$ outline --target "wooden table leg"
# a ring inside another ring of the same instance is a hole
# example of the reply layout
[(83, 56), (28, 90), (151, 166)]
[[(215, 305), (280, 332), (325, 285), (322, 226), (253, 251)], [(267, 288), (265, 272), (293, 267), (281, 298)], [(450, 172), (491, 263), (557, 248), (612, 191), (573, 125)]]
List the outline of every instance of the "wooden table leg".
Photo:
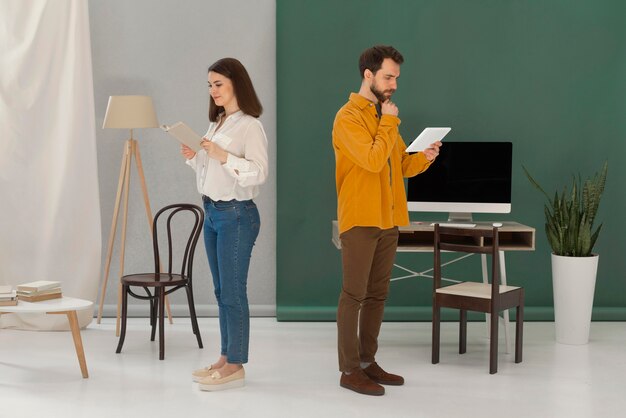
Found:
[(78, 321), (76, 311), (64, 311), (62, 312), (48, 312), (48, 314), (65, 314), (67, 315), (74, 342), (75, 348), (82, 374), (83, 378), (89, 378), (86, 362), (80, 331), (80, 327)]

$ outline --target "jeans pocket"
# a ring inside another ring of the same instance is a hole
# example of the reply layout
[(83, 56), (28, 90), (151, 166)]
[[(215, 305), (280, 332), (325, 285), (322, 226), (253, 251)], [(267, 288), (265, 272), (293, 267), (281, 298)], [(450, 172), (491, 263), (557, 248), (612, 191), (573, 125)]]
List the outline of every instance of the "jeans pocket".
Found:
[(255, 202), (251, 202), (246, 204), (245, 209), (250, 225), (250, 229), (255, 237), (258, 235), (260, 228), (260, 216), (256, 204), (253, 203)]

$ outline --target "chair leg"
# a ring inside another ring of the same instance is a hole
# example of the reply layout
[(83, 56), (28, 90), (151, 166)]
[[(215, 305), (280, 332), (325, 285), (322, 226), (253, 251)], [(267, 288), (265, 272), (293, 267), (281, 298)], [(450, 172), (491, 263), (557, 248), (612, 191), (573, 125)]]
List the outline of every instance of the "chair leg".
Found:
[(162, 288), (158, 288), (159, 306), (159, 359), (164, 361), (164, 324), (165, 302), (165, 289), (161, 287)]
[(151, 328), (154, 324), (155, 319), (153, 314), (154, 310), (154, 301), (151, 299), (149, 299), (149, 305), (150, 323)]
[(459, 354), (463, 354), (466, 353), (467, 330), (467, 310), (460, 310), (460, 322), (459, 327), (460, 325), (459, 336)]
[(125, 337), (127, 320), (128, 293), (128, 288), (127, 284), (122, 286), (123, 297), (122, 301), (121, 324), (121, 328), (119, 340), (117, 348), (115, 353), (121, 353), (121, 352)]
[(199, 348), (203, 349), (203, 346), (198, 325), (193, 296), (192, 289), (190, 286), (185, 286), (187, 294), (188, 301), (192, 326), (193, 331), (196, 336)]
[(490, 358), (489, 373), (493, 374), (497, 373), (498, 351), (498, 323), (499, 317), (498, 312), (491, 312), (490, 319)]
[(157, 316), (159, 304), (158, 297), (157, 289), (155, 289), (155, 293), (153, 301), (151, 299), (151, 313), (150, 311), (151, 319), (151, 336), (150, 341), (155, 341), (156, 330), (157, 326)]
[(433, 307), (432, 330), (432, 364), (436, 364), (439, 363), (440, 345), (440, 309), (434, 302)]
[(523, 334), (523, 319), (524, 313), (523, 296), (521, 301), (516, 310), (516, 326), (515, 359), (515, 363), (521, 363), (522, 361)]

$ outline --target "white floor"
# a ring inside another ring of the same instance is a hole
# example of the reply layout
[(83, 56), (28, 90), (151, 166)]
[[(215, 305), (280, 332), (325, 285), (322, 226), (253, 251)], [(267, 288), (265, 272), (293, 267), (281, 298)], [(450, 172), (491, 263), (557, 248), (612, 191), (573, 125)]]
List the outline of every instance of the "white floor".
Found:
[(622, 417), (626, 408), (626, 323), (592, 323), (591, 342), (583, 347), (555, 344), (553, 323), (525, 323), (524, 363), (514, 364), (512, 354), (505, 354), (502, 340), (498, 375), (488, 375), (488, 348), (484, 323), (469, 323), (468, 354), (457, 355), (457, 323), (443, 323), (441, 364), (430, 364), (430, 323), (383, 323), (377, 361), (389, 371), (405, 375), (406, 385), (388, 388), (383, 397), (363, 396), (338, 387), (335, 323), (280, 323), (271, 318), (252, 319), (251, 361), (246, 367), (246, 388), (214, 393), (201, 392), (191, 381), (190, 371), (213, 361), (219, 352), (217, 319), (202, 318), (200, 323), (205, 349), (198, 349), (187, 318), (178, 318), (166, 331), (166, 360), (158, 361), (158, 342), (149, 342), (147, 319), (131, 319), (122, 355), (115, 353), (114, 319), (106, 318), (101, 325), (92, 324), (82, 332), (90, 377), (82, 380), (70, 333), (61, 332), (35, 332), (0, 329), (0, 417), (182, 417), (200, 416), (263, 417), (531, 417)]

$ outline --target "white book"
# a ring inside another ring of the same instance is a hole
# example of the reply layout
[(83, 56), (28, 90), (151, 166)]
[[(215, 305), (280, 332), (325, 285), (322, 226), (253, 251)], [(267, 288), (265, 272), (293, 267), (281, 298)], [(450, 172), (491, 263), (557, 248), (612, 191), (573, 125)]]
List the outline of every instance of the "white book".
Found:
[(0, 285), (0, 294), (9, 293), (13, 290), (11, 285)]
[(61, 287), (57, 287), (53, 288), (36, 291), (24, 291), (18, 290), (17, 293), (18, 296), (30, 296), (46, 294), (61, 293), (62, 291)]
[(58, 281), (53, 281), (39, 280), (41, 281), (36, 281), (22, 284), (17, 286), (17, 290), (21, 292), (29, 292), (46, 290), (56, 288), (61, 286), (61, 283)]
[(198, 152), (202, 148), (200, 144), (204, 138), (199, 135), (183, 122), (178, 122), (170, 126), (166, 125), (162, 125), (161, 128), (175, 138), (181, 143), (191, 148), (194, 152)]
[(18, 293), (14, 290), (10, 291), (12, 292), (4, 292), (0, 293), (0, 301), (12, 300), (16, 298), (17, 294)]

